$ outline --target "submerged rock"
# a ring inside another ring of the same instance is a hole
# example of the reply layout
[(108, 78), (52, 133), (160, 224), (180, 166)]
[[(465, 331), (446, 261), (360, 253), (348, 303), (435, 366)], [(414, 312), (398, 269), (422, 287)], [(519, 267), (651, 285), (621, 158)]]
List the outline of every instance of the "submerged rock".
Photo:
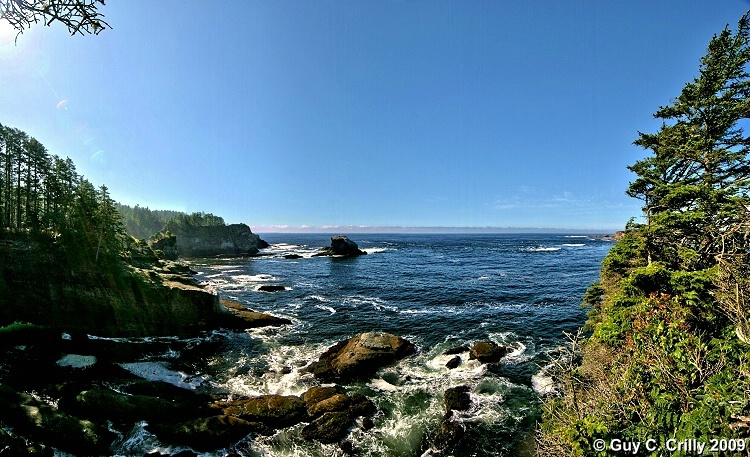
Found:
[(222, 322), (222, 326), (232, 329), (245, 329), (269, 326), (281, 326), (293, 323), (289, 319), (276, 317), (268, 314), (256, 312), (246, 307), (239, 303), (229, 300), (221, 299), (221, 305), (228, 311), (223, 317)]
[(314, 254), (314, 256), (336, 256), (353, 257), (367, 254), (366, 252), (359, 249), (357, 244), (346, 236), (342, 235), (331, 236), (331, 243), (330, 247), (323, 248), (319, 253)]
[(160, 423), (146, 426), (152, 432), (163, 441), (188, 446), (202, 452), (207, 452), (226, 447), (235, 443), (249, 434), (254, 433), (268, 435), (273, 433), (271, 429), (260, 423), (254, 423), (233, 416), (219, 415), (171, 424)]
[(279, 285), (261, 285), (258, 289), (259, 291), (268, 292), (283, 291), (287, 289), (283, 286)]
[(471, 348), (470, 355), (470, 361), (475, 359), (483, 363), (493, 363), (498, 361), (507, 354), (508, 349), (493, 342), (490, 341), (486, 342), (478, 342)]
[(471, 351), (470, 350), (470, 349), (467, 345), (463, 345), (461, 346), (455, 347), (447, 350), (443, 352), (443, 355), (456, 355), (462, 353)]
[(303, 256), (298, 254), (285, 254), (283, 257), (286, 259), (298, 259), (303, 258)]
[(370, 376), (381, 367), (386, 366), (413, 353), (415, 349), (414, 345), (403, 338), (390, 334), (379, 334), (368, 332), (338, 343), (321, 355), (318, 361), (313, 363), (310, 367), (315, 377), (325, 380), (347, 379), (362, 379)]
[(461, 411), (471, 409), (472, 402), (469, 393), (471, 390), (470, 386), (463, 385), (447, 389), (444, 393), (444, 402), (447, 412), (455, 410), (459, 410)]

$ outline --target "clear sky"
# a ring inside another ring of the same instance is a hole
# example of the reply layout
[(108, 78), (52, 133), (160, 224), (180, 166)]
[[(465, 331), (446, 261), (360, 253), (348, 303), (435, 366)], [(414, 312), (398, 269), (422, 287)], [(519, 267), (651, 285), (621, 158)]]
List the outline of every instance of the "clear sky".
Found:
[(727, 24), (733, 28), (750, 3), (741, 1), (630, 2), (574, 1), (271, 1), (111, 0), (101, 9), (112, 28), (96, 36), (70, 37), (62, 25), (32, 27), (13, 43), (14, 34), (0, 23), (0, 123), (25, 130), (57, 155), (71, 157), (81, 173), (95, 185), (106, 184), (117, 201), (160, 209), (210, 212), (269, 231), (276, 225), (458, 226), (537, 227), (616, 230), (640, 212), (640, 204), (623, 193), (633, 176), (625, 167), (646, 154), (632, 144), (638, 131), (653, 132), (661, 125), (650, 116), (661, 105), (668, 104), (695, 75), (710, 38)]

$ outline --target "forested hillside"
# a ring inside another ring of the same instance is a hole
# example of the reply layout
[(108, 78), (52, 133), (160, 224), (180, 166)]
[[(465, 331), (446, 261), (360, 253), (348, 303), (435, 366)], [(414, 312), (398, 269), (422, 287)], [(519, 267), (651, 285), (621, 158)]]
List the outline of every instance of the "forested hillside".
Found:
[(178, 211), (164, 210), (152, 210), (147, 207), (142, 207), (138, 205), (134, 207), (117, 203), (116, 206), (122, 217), (126, 232), (130, 235), (140, 239), (147, 239), (161, 231), (170, 220), (184, 213)]
[(13, 238), (34, 235), (51, 237), (67, 254), (69, 260), (80, 266), (106, 261), (117, 260), (123, 246), (124, 231), (118, 211), (105, 186), (97, 188), (76, 172), (75, 164), (68, 158), (64, 159), (49, 153), (41, 143), (20, 130), (0, 125), (0, 228), (0, 238)]
[(629, 222), (624, 238), (613, 247), (602, 264), (601, 281), (590, 286), (583, 303), (591, 308), (587, 325), (590, 337), (577, 336), (549, 371), (559, 381), (560, 394), (547, 400), (537, 442), (540, 456), (576, 455), (580, 456), (613, 455), (619, 442), (642, 443), (639, 455), (695, 455), (675, 447), (680, 442), (718, 443), (722, 455), (746, 455), (744, 442), (727, 440), (750, 437), (750, 328), (748, 322), (750, 207), (750, 141), (745, 130), (750, 113), (750, 77), (746, 71), (750, 58), (750, 23), (745, 15), (734, 33), (728, 28), (712, 38), (698, 74), (669, 106), (660, 107), (654, 116), (664, 122), (656, 133), (641, 133), (635, 143), (652, 153), (629, 168), (638, 176), (628, 187), (628, 194), (643, 201), (643, 223)]

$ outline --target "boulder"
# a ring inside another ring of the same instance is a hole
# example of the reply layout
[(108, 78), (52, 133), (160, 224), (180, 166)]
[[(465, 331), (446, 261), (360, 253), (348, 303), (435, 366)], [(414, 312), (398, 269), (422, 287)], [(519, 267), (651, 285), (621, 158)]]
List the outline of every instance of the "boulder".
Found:
[(505, 356), (507, 352), (507, 348), (499, 345), (493, 342), (478, 342), (471, 348), (470, 355), (470, 361), (475, 359), (483, 363), (489, 363), (498, 362), (501, 358)]
[(461, 363), (461, 358), (457, 355), (456, 355), (447, 362), (445, 366), (449, 369), (454, 369), (458, 367)]
[(283, 291), (287, 289), (283, 286), (279, 285), (261, 285), (258, 289), (259, 291), (268, 292)]
[(221, 411), (223, 415), (235, 416), (250, 422), (258, 422), (275, 429), (291, 426), (306, 420), (308, 417), (306, 404), (302, 399), (296, 396), (264, 395), (256, 397), (213, 403), (210, 407)]
[(430, 447), (441, 452), (455, 450), (463, 448), (462, 444), (466, 436), (466, 429), (464, 424), (454, 418), (454, 413), (450, 410), (443, 418), (432, 440)]
[(386, 333), (380, 334), (368, 332), (338, 343), (321, 355), (318, 361), (311, 364), (310, 369), (317, 378), (324, 380), (347, 380), (368, 378), (381, 367), (389, 365), (396, 361), (414, 353), (415, 349), (414, 345), (401, 337)]
[(263, 424), (250, 422), (233, 416), (220, 415), (180, 422), (175, 424), (163, 423), (151, 424), (147, 426), (148, 430), (156, 435), (161, 441), (187, 446), (202, 452), (208, 452), (227, 447), (235, 443), (251, 433), (269, 435), (274, 432)]
[(330, 247), (323, 248), (319, 253), (314, 254), (314, 256), (334, 256), (353, 257), (367, 254), (366, 252), (359, 249), (357, 244), (344, 235), (331, 236), (331, 243)]
[(362, 416), (367, 417), (372, 416), (376, 411), (376, 407), (368, 398), (363, 395), (355, 393), (350, 395), (345, 394), (339, 386), (332, 387), (314, 387), (308, 390), (302, 397), (308, 407), (308, 415), (313, 421), (301, 430), (303, 437), (309, 440), (314, 440), (324, 443), (339, 442), (346, 436), (358, 417)]
[(447, 412), (455, 410), (463, 411), (471, 408), (472, 402), (469, 393), (471, 390), (470, 386), (464, 385), (447, 389), (444, 393), (444, 402)]
[(256, 312), (246, 307), (239, 303), (229, 300), (222, 299), (221, 304), (226, 311), (223, 316), (221, 323), (223, 327), (233, 329), (245, 329), (269, 326), (281, 326), (293, 323), (289, 319), (276, 317), (268, 314)]
[(298, 254), (285, 254), (283, 257), (286, 259), (298, 259), (303, 258), (303, 256)]
[(351, 418), (346, 412), (327, 412), (306, 426), (302, 430), (302, 436), (308, 440), (315, 440), (324, 443), (334, 443), (343, 439), (348, 433), (352, 425)]

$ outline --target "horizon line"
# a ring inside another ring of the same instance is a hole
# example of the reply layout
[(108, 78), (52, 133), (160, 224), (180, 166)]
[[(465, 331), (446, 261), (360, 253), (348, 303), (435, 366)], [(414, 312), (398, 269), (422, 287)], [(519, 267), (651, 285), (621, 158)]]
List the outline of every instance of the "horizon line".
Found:
[(487, 226), (379, 226), (357, 225), (334, 225), (314, 226), (302, 225), (298, 226), (286, 225), (250, 225), (251, 230), (255, 233), (304, 233), (337, 234), (341, 232), (356, 233), (410, 233), (419, 234), (442, 233), (468, 234), (477, 233), (569, 233), (593, 235), (610, 235), (624, 229), (600, 228), (565, 228), (543, 227), (509, 227)]

